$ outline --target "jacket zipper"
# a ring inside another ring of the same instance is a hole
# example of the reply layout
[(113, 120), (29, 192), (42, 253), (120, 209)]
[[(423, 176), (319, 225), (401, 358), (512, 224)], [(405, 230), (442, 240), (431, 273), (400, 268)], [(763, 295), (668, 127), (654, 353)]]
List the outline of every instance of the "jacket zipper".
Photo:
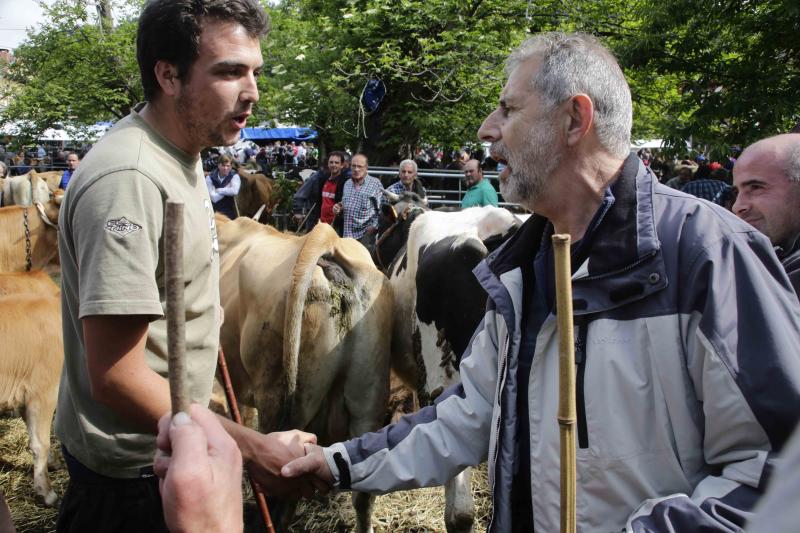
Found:
[[(497, 480), (496, 468), (499, 451), (499, 434), (502, 417), (501, 393), (502, 387), (503, 377), (505, 370), (510, 342), (510, 336), (507, 332), (500, 364), (500, 369), (498, 375), (498, 383), (496, 396), (498, 403), (498, 413), (497, 422), (494, 428), (495, 440), (495, 448), (492, 460), (492, 465), (495, 470), (495, 474), (492, 485), (492, 494), (495, 495), (495, 487)], [(493, 504), (489, 525), (486, 530), (491, 532), (494, 521), (494, 510), (495, 506)], [(494, 495), (492, 499), (494, 500)]]
[(588, 324), (584, 317), (578, 317), (576, 320), (577, 338), (575, 342), (575, 360), (577, 368), (576, 383), (576, 401), (578, 445), (579, 449), (584, 449), (588, 448), (588, 434), (586, 414), (584, 384), (584, 377), (587, 351), (586, 347)]

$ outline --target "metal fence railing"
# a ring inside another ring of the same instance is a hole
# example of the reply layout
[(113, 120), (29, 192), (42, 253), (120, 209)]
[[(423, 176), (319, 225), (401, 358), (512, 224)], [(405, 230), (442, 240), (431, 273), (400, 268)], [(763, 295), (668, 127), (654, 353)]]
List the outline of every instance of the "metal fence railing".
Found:
[[(428, 203), (433, 207), (456, 207), (460, 205), (466, 190), (464, 186), (464, 176), (462, 171), (437, 169), (419, 169), (417, 175), (426, 185), (426, 190), (428, 197)], [(390, 167), (369, 167), (369, 174), (380, 179), (387, 185), (395, 182), (399, 177), (399, 169)], [(521, 209), (519, 205), (504, 201), (499, 191), (498, 180), (498, 171), (483, 171), (484, 179), (489, 179), (497, 192), (498, 190), (499, 206), (516, 210)], [(437, 189), (431, 185), (438, 185)]]

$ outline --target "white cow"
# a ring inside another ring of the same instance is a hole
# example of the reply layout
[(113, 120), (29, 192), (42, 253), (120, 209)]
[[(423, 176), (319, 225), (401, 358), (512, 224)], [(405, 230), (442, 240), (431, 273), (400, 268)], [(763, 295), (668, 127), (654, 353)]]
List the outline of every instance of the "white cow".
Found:
[[(472, 274), (472, 270), (491, 250), (498, 245), (519, 226), (519, 221), (507, 210), (488, 206), (465, 209), (459, 212), (414, 211), (392, 231), (396, 234), (406, 236), (405, 246), (396, 255), (387, 270), (395, 297), (392, 343), (393, 367), (401, 379), (415, 389), (421, 404), (425, 405), (449, 387), (460, 382), (459, 361), (485, 311), (487, 295)], [(467, 469), (445, 484), (446, 501), (445, 522), (449, 533), (473, 531), (474, 505), (471, 493), (471, 471)], [(410, 213), (406, 208), (396, 206), (395, 213)]]

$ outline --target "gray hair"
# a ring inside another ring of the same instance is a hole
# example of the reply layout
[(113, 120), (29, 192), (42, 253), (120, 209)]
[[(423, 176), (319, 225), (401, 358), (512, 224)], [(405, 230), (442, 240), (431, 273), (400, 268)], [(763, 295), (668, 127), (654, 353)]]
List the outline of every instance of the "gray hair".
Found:
[(411, 166), (415, 174), (418, 170), (418, 168), (417, 164), (414, 160), (408, 159), (404, 159), (406, 160), (401, 161), (398, 167), (398, 170), (403, 170), (401, 169), (405, 166)]
[(800, 143), (796, 143), (793, 147), (790, 148), (786, 162), (786, 174), (791, 182), (800, 182)]
[(535, 56), (541, 57), (541, 66), (531, 80), (532, 86), (544, 100), (544, 105), (552, 108), (575, 95), (583, 93), (591, 98), (595, 110), (594, 125), (600, 144), (611, 154), (622, 159), (629, 154), (632, 123), (632, 107), (630, 90), (623, 73), (612, 53), (593, 36), (581, 33), (565, 34), (558, 31), (532, 36), (511, 53), (505, 64), (505, 72), (508, 76), (523, 62)]

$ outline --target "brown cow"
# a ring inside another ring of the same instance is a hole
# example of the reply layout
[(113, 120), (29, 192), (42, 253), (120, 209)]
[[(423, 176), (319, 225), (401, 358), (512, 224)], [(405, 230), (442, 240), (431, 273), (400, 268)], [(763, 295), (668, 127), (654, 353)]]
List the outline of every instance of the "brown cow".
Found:
[[(27, 207), (15, 206), (0, 208), (0, 272), (23, 272), (29, 269), (42, 269), (49, 273), (59, 272), (60, 268), (58, 253), (56, 222), (58, 218), (58, 208), (54, 202), (49, 202), (40, 210), (36, 207)], [(30, 266), (28, 267), (28, 258), (30, 256)]]
[(236, 201), (240, 216), (253, 217), (258, 212), (262, 205), (266, 207), (260, 215), (258, 221), (262, 223), (266, 224), (277, 202), (277, 195), (274, 194), (274, 181), (262, 174), (258, 173), (251, 173), (245, 169), (240, 167), (237, 171), (241, 179), (241, 185), (239, 193), (236, 197)]
[(48, 295), (55, 295), (60, 293), (60, 289), (53, 281), (49, 275), (42, 271), (39, 270), (26, 273), (24, 272), (0, 272), (0, 298), (11, 294), (32, 292), (37, 294)]
[[(0, 338), (3, 342), (3, 355), (0, 359), (0, 409), (21, 409), (27, 426), (34, 467), (33, 476), (34, 491), (48, 505), (53, 505), (57, 499), (56, 493), (52, 490), (47, 471), (47, 464), (50, 447), (50, 431), (57, 398), (58, 388), (63, 361), (63, 347), (61, 330), (60, 297), (58, 293), (52, 294), (52, 286), (46, 293), (21, 293), (0, 297)], [(33, 275), (31, 287), (39, 286), (42, 280)]]
[(31, 171), (23, 175), (10, 177), (3, 180), (2, 199), (2, 206), (9, 206), (13, 205), (28, 206), (38, 203), (47, 203), (51, 196), (51, 192), (45, 179), (41, 178), (35, 171)]
[(41, 172), (31, 171), (34, 173), (41, 179), (45, 181), (50, 192), (53, 193), (58, 190), (60, 185), (61, 179), (63, 175), (63, 171), (51, 171)]
[[(221, 331), (221, 343), (228, 358), (234, 385), (242, 402), (258, 408), (260, 430), (265, 432), (288, 428), (301, 428), (316, 433), (321, 443), (330, 443), (377, 429), (382, 426), (388, 394), (392, 300), (388, 279), (375, 268), (366, 249), (355, 240), (339, 238), (328, 224), (319, 224), (307, 235), (300, 237), (282, 233), (243, 217), (230, 221), (217, 218), (221, 257), (220, 292), (226, 318)], [(357, 531), (369, 531), (372, 497), (356, 492), (352, 498), (357, 514)]]

